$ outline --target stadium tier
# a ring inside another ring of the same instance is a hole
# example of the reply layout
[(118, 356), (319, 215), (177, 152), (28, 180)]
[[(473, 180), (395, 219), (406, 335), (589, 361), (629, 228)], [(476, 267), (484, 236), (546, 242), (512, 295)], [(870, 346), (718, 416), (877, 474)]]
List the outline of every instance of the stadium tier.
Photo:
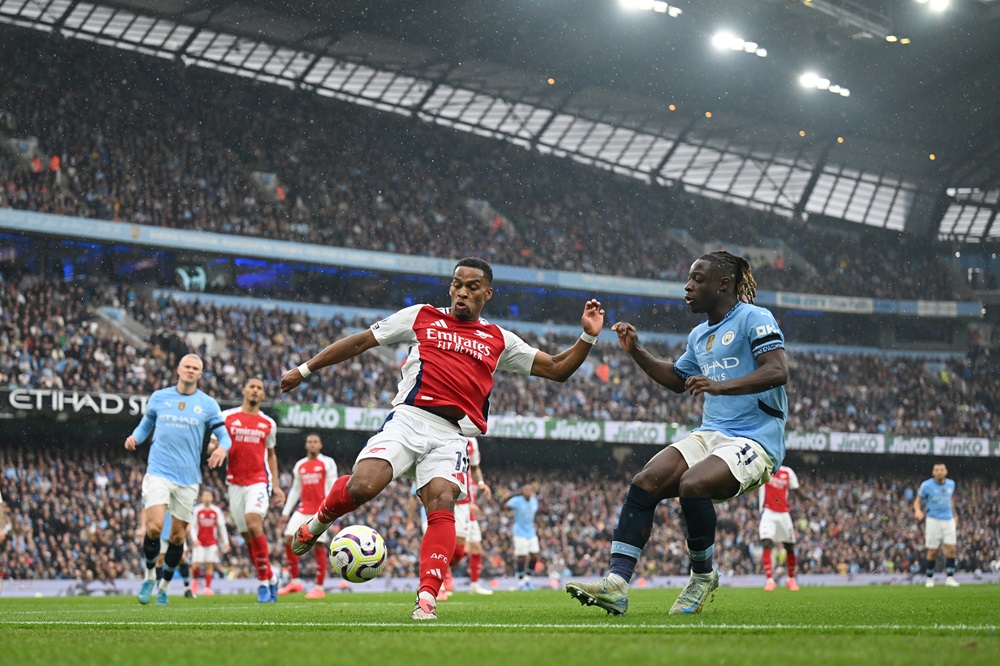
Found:
[(972, 294), (961, 274), (946, 261), (950, 247), (858, 225), (838, 226), (795, 223), (769, 213), (686, 194), (680, 189), (653, 186), (479, 137), (445, 130), (295, 92), (78, 43), (45, 41), (11, 30), (0, 44), (0, 60), (11, 61), (28, 48), (34, 56), (0, 72), (0, 106), (6, 122), (0, 137), (0, 207), (422, 256), (461, 257), (475, 251), (497, 264), (682, 281), (694, 255), (719, 246), (749, 248), (766, 288), (810, 293), (897, 299), (968, 300)]

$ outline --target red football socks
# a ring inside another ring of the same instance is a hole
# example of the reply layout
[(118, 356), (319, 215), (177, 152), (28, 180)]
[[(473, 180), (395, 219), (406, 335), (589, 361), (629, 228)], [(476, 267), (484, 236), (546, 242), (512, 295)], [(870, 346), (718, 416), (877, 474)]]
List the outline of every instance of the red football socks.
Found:
[(300, 564), (299, 557), (295, 555), (290, 546), (285, 546), (286, 561), (288, 562), (290, 575), (294, 580), (300, 577)]
[(456, 540), (455, 517), (451, 511), (443, 510), (436, 510), (427, 515), (427, 528), (421, 544), (420, 559), (419, 593), (425, 591), (436, 597), (443, 581), (444, 571), (450, 564), (450, 559), (456, 548)]
[(252, 555), (254, 566), (257, 572), (257, 577), (259, 581), (271, 581), (272, 573), (269, 556), (269, 548), (266, 536), (262, 534), (250, 540), (250, 548)]
[(773, 578), (772, 551), (769, 547), (762, 550), (762, 563), (764, 570), (765, 576), (769, 579)]
[(479, 581), (480, 575), (482, 568), (482, 554), (469, 554), (469, 567), (468, 565), (470, 582), (475, 583)]
[(317, 520), (327, 526), (338, 518), (358, 508), (359, 504), (354, 501), (347, 492), (346, 488), (350, 475), (345, 475), (338, 478), (323, 501), (317, 514)]
[(322, 587), (325, 581), (328, 563), (328, 556), (326, 546), (314, 548), (317, 559), (316, 582), (317, 586)]

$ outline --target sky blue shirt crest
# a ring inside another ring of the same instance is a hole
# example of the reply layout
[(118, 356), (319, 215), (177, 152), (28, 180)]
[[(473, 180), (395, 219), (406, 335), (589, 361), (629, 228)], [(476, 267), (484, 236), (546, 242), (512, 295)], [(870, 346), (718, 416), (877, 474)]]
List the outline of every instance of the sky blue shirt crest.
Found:
[(939, 485), (933, 477), (924, 481), (919, 488), (918, 495), (926, 504), (926, 516), (941, 520), (950, 520), (954, 517), (953, 513), (952, 500), (956, 486), (955, 481), (945, 477), (944, 483)]
[(512, 531), (512, 535), (516, 537), (532, 538), (537, 536), (535, 528), (535, 516), (538, 511), (539, 503), (537, 495), (533, 495), (530, 499), (526, 499), (523, 495), (519, 494), (507, 500), (506, 505), (514, 510), (514, 519)]
[[(744, 376), (757, 369), (756, 358), (764, 353), (784, 348), (784, 336), (772, 314), (766, 309), (739, 301), (722, 320), (714, 325), (703, 322), (694, 328), (688, 336), (686, 352), (673, 364), (676, 374), (686, 380), (689, 376), (703, 375), (716, 381), (723, 381)], [(758, 393), (734, 396), (713, 396), (705, 394), (702, 424), (697, 430), (717, 431), (732, 437), (744, 437), (757, 442), (768, 454), (777, 470), (785, 455), (784, 429), (787, 416), (787, 397), (783, 386)]]
[(181, 394), (175, 386), (155, 391), (147, 402), (145, 415), (131, 435), (142, 444), (153, 430), (153, 437), (147, 467), (147, 474), (159, 476), (183, 485), (201, 484), (201, 471), (201, 455), (207, 431), (211, 430), (219, 440), (219, 446), (228, 450), (232, 444), (217, 401), (200, 390), (190, 395)]

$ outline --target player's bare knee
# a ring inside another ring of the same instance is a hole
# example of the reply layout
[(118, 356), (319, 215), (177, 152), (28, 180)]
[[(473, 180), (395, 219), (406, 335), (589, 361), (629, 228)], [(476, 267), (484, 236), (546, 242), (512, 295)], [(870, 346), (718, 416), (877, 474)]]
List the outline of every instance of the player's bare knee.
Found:
[(766, 549), (770, 549), (773, 548), (773, 541), (770, 539), (762, 539), (761, 544), (762, 548)]

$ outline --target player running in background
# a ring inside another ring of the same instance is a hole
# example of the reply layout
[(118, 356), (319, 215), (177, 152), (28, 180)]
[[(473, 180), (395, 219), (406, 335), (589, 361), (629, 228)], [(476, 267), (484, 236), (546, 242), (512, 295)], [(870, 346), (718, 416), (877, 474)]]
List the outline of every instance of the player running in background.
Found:
[[(481, 467), (481, 457), (478, 440), (470, 437), (469, 452), (469, 471), (467, 481), (469, 496), (466, 506), (468, 506), (468, 530), (463, 530), (460, 517), (462, 502), (456, 504), (456, 528), (457, 548), (463, 546), (469, 558), (468, 570), (470, 579), (470, 591), (475, 594), (484, 595), (492, 595), (493, 591), (479, 583), (483, 553), (481, 528), (478, 519), (479, 508), (476, 502), (479, 493), (487, 500), (492, 499), (492, 491), (484, 479)], [(460, 556), (456, 555), (455, 560), (460, 560)]]
[[(305, 448), (308, 455), (296, 462), (293, 468), (293, 483), (282, 511), (282, 523), (287, 523), (284, 527), (285, 550), (292, 580), (278, 591), (279, 596), (305, 590), (300, 575), (300, 559), (291, 549), (292, 540), (296, 531), (316, 513), (337, 477), (337, 465), (333, 459), (321, 453), (322, 443), (319, 433), (311, 433), (306, 436)], [(317, 559), (316, 586), (304, 596), (308, 599), (320, 599), (325, 597), (324, 584), (329, 558), (326, 546), (330, 536), (324, 533), (317, 541), (314, 549)]]
[(269, 500), (272, 495), (277, 506), (281, 506), (285, 499), (283, 491), (272, 483), (277, 479), (276, 426), (274, 420), (260, 411), (260, 405), (265, 395), (263, 379), (254, 377), (247, 380), (242, 391), (243, 401), (240, 407), (227, 410), (222, 413), (232, 444), (227, 471), (229, 509), (237, 528), (245, 542), (258, 579), (258, 603), (277, 602), (278, 578), (271, 566), (269, 545), (264, 530), (263, 520), (269, 509)]
[(410, 348), (390, 414), (359, 455), (352, 474), (339, 477), (314, 518), (300, 528), (291, 546), (298, 555), (308, 551), (332, 522), (377, 496), (392, 480), (407, 473), (414, 476), (428, 515), (428, 526), (421, 544), (419, 589), (412, 616), (413, 620), (436, 620), (436, 597), (456, 546), (454, 503), (466, 495), (464, 476), (468, 464), (467, 437), (486, 433), (489, 402), (496, 370), (539, 376), (558, 381), (569, 379), (587, 357), (603, 325), (604, 315), (598, 300), (587, 300), (582, 318), (583, 336), (571, 347), (554, 356), (533, 348), (516, 335), (479, 317), (485, 305), (493, 296), (491, 266), (480, 258), (464, 258), (456, 264), (449, 289), (451, 308), (439, 308), (421, 304), (408, 307), (360, 332), (337, 341), (306, 362), (282, 375), (282, 392), (291, 391), (313, 372), (345, 361), (379, 345), (405, 344)]
[(192, 521), (201, 479), (201, 456), (206, 433), (212, 430), (220, 444), (208, 457), (209, 467), (214, 468), (223, 465), (232, 443), (226, 430), (218, 403), (196, 387), (203, 373), (203, 363), (197, 355), (189, 354), (181, 358), (177, 368), (178, 382), (176, 386), (155, 391), (147, 402), (145, 415), (131, 435), (125, 439), (124, 447), (132, 452), (153, 432), (146, 472), (142, 484), (144, 527), (143, 550), (146, 568), (145, 577), (138, 596), (140, 604), (149, 604), (156, 584), (155, 570), (160, 548), (159, 542), (166, 513), (174, 517), (169, 534), (169, 545), (164, 557), (163, 574), (155, 604), (162, 605), (168, 604), (167, 589), (182, 556), (188, 525)]
[(214, 495), (210, 489), (204, 489), (201, 495), (201, 503), (196, 510), (196, 519), (190, 529), (193, 548), (191, 555), (193, 579), (192, 592), (198, 594), (198, 578), (203, 577), (205, 582), (202, 592), (203, 596), (213, 596), (212, 584), (215, 568), (220, 562), (220, 553), (227, 553), (229, 549), (229, 538), (222, 509), (214, 504)]
[(795, 545), (795, 534), (789, 506), (789, 492), (798, 489), (800, 485), (797, 476), (792, 469), (782, 465), (760, 489), (760, 498), (762, 513), (759, 524), (759, 532), (762, 548), (762, 564), (766, 578), (765, 591), (775, 591), (776, 585), (773, 576), (772, 550), (775, 540), (783, 544), (786, 554), (787, 586), (790, 591), (798, 591), (799, 587), (794, 579), (796, 562)]
[(675, 363), (654, 357), (640, 345), (635, 326), (621, 321), (614, 325), (621, 346), (654, 381), (676, 393), (705, 396), (701, 427), (657, 453), (633, 479), (620, 513), (611, 550), (611, 573), (596, 583), (568, 582), (566, 590), (585, 605), (596, 605), (617, 616), (627, 611), (629, 583), (639, 558), (651, 534), (657, 502), (678, 496), (686, 527), (691, 577), (669, 613), (698, 613), (720, 581), (712, 562), (717, 520), (713, 501), (727, 500), (750, 491), (767, 482), (772, 471), (780, 465), (785, 453), (784, 428), (788, 403), (783, 386), (789, 377), (783, 335), (770, 312), (752, 304), (757, 290), (748, 261), (722, 250), (702, 256), (691, 265), (684, 298), (692, 312), (707, 314), (708, 319), (690, 331), (685, 352)]
[[(485, 499), (490, 499), (492, 495), (491, 490), (484, 480), (480, 465), (481, 459), (477, 438), (469, 438), (467, 449), (469, 464), (465, 479), (467, 496), (455, 504), (456, 547), (437, 598), (438, 600), (447, 599), (450, 592), (454, 590), (454, 582), (452, 571), (468, 553), (469, 555), (470, 590), (474, 593), (485, 595), (492, 595), (492, 591), (479, 585), (479, 574), (481, 570), (482, 550), (481, 544), (482, 538), (480, 527), (475, 515), (478, 509), (475, 503), (478, 492), (482, 492)], [(411, 496), (411, 505), (415, 498)]]
[[(943, 548), (945, 554), (946, 586), (956, 587), (960, 585), (954, 578), (956, 565), (957, 528), (955, 514), (955, 482), (947, 477), (948, 472), (945, 463), (939, 462), (932, 467), (932, 478), (926, 480), (921, 484), (913, 504), (914, 515), (918, 522), (926, 518), (925, 531), (925, 544), (927, 551), (925, 570), (927, 579), (925, 587), (934, 588), (934, 575), (938, 550)], [(926, 512), (920, 507), (923, 502)]]
[(539, 501), (535, 491), (535, 483), (525, 483), (521, 488), (520, 494), (511, 496), (504, 502), (504, 506), (513, 510), (514, 514), (514, 519), (512, 531), (513, 539), (513, 548), (516, 565), (516, 576), (518, 583), (518, 589), (525, 590), (532, 588), (531, 579), (535, 564), (538, 558), (540, 547), (535, 524), (535, 519), (539, 506)]

